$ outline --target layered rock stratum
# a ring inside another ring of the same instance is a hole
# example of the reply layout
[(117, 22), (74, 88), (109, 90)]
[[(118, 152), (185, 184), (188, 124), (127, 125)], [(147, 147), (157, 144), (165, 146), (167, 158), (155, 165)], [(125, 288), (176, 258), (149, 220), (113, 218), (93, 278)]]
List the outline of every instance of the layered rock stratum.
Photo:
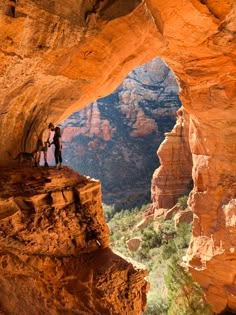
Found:
[(123, 314), (140, 314), (145, 307), (146, 299), (146, 287), (147, 283), (144, 279), (146, 271), (141, 265), (129, 262), (109, 249), (109, 231), (104, 218), (101, 203), (101, 182), (80, 175), (65, 166), (62, 170), (26, 167), (15, 167), (11, 169), (1, 169), (0, 196), (0, 308), (1, 314), (21, 315), (38, 314)]
[(17, 2), (14, 17), (9, 16), (8, 2), (2, 1), (0, 5), (0, 90), (1, 94), (0, 109), (0, 149), (1, 165), (7, 166), (19, 151), (32, 151), (42, 129), (46, 128), (49, 121), (58, 123), (70, 114), (93, 101), (110, 93), (117, 87), (131, 69), (158, 56), (162, 58), (174, 72), (178, 79), (180, 90), (180, 96), (184, 109), (189, 116), (189, 143), (193, 163), (192, 174), (194, 185), (189, 201), (189, 205), (194, 213), (193, 234), (188, 255), (188, 265), (195, 278), (203, 288), (216, 314), (225, 310), (236, 311), (235, 277), (236, 273), (235, 208), (236, 156), (236, 70), (235, 59), (236, 9), (234, 0), (215, 1), (211, 0), (170, 1), (158, 0), (140, 0), (68, 1), (22, 0)]

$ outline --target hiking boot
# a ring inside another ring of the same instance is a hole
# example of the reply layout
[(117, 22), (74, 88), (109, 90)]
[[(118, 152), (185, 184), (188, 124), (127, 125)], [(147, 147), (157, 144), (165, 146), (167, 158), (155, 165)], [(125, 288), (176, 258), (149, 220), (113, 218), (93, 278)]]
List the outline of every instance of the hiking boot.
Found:
[(44, 167), (49, 167), (48, 163), (46, 162), (45, 161)]

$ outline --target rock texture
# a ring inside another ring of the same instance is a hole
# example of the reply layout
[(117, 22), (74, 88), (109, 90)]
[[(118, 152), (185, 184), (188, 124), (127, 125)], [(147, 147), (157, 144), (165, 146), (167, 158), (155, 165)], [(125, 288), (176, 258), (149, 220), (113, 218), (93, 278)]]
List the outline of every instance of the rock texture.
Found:
[(75, 113), (62, 123), (63, 135), (63, 154), (65, 163), (81, 173), (101, 180), (103, 191), (103, 200), (105, 204), (113, 205), (116, 210), (130, 208), (150, 202), (150, 183), (153, 172), (159, 163), (156, 154), (156, 149), (164, 139), (164, 133), (172, 129), (175, 121), (176, 111), (180, 105), (178, 97), (178, 87), (174, 75), (158, 57), (150, 62), (133, 70), (116, 90), (110, 96), (97, 100), (82, 110)]
[(174, 219), (175, 225), (176, 230), (177, 230), (180, 224), (185, 223), (191, 223), (193, 220), (193, 214), (191, 210), (189, 209), (185, 209), (187, 210), (181, 211), (176, 214), (175, 215), (173, 219)]
[(128, 261), (109, 250), (109, 231), (104, 219), (101, 204), (101, 187), (100, 182), (84, 177), (65, 167), (61, 170), (25, 168), (1, 169), (0, 217), (0, 309), (3, 314), (26, 314), (114, 314), (140, 314), (145, 306), (146, 281), (144, 279), (146, 272), (144, 268)]
[[(1, 46), (0, 54), (1, 66), (0, 91), (2, 96), (0, 106), (1, 110), (0, 137), (3, 149), (0, 162), (4, 164), (20, 151), (33, 151), (39, 134), (47, 126), (49, 121), (56, 123), (98, 98), (106, 95), (113, 91), (135, 65), (140, 64), (156, 56), (156, 52), (147, 53), (147, 48), (154, 35), (159, 36), (152, 22), (152, 17), (146, 6), (137, 0), (129, 1), (129, 3), (117, 1), (90, 1), (86, 4), (82, 1), (64, 1), (60, 0), (55, 3), (50, 3), (46, 0), (40, 1), (36, 0), (30, 2), (23, 0), (16, 5), (16, 19), (5, 14), (5, 1), (1, 1), (0, 6), (1, 13), (0, 18), (1, 30), (0, 34)], [(148, 28), (144, 32), (138, 27), (141, 20), (144, 24), (148, 23)], [(134, 18), (133, 27), (129, 28), (130, 15)], [(132, 50), (136, 51), (133, 57), (129, 54)], [(157, 48), (161, 45), (157, 42), (153, 45)], [(4, 130), (8, 130), (6, 138)]]
[(170, 209), (166, 209), (168, 210), (164, 213), (164, 215), (163, 219), (165, 220), (169, 220), (172, 219), (173, 216), (177, 213), (184, 210), (181, 206), (177, 203), (175, 206)]
[(126, 244), (128, 248), (131, 252), (133, 251), (137, 251), (139, 248), (141, 244), (142, 240), (140, 237), (135, 237), (131, 239), (130, 238), (127, 242), (126, 240)]
[(176, 124), (171, 132), (165, 133), (166, 138), (157, 151), (160, 161), (161, 166), (155, 171), (153, 175), (151, 188), (152, 198), (152, 208), (154, 212), (159, 208), (165, 208), (167, 209), (173, 207), (176, 203), (179, 197), (184, 195), (188, 195), (192, 187), (192, 157), (189, 145), (189, 115), (181, 108), (177, 113), (177, 119)]
[(199, 1), (158, 0), (130, 1), (117, 0), (65, 1), (50, 2), (45, 0), (19, 1), (16, 7), (16, 18), (6, 15), (5, 1), (0, 2), (0, 74), (0, 114), (1, 164), (6, 165), (20, 151), (33, 151), (39, 132), (51, 121), (57, 123), (74, 111), (95, 100), (112, 92), (132, 68), (159, 55), (172, 69), (178, 78), (180, 89), (180, 95), (185, 111), (189, 116), (189, 140), (193, 164), (192, 174), (194, 185), (189, 204), (194, 214), (194, 224), (193, 235), (188, 256), (188, 265), (195, 278), (202, 286), (215, 312), (219, 313), (227, 309), (236, 312), (235, 279), (236, 261), (235, 246), (235, 217), (236, 125), (236, 72), (235, 57), (236, 9), (234, 0), (215, 1), (211, 0)]

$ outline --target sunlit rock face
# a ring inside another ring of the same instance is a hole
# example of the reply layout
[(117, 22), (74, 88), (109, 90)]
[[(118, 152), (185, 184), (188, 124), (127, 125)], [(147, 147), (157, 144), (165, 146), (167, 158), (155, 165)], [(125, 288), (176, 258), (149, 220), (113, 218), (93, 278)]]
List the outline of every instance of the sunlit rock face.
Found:
[(193, 235), (188, 255), (188, 265), (195, 278), (202, 286), (215, 312), (219, 313), (226, 309), (236, 312), (235, 280), (236, 248), (235, 206), (236, 136), (235, 118), (236, 90), (235, 39), (236, 25), (235, 0), (209, 1), (192, 0), (188, 1), (167, 0), (125, 1), (89, 1), (65, 1), (59, 0), (54, 4), (48, 1), (29, 1), (23, 0), (17, 3), (15, 19), (6, 15), (5, 1), (0, 2), (0, 39), (1, 43), (0, 56), (0, 90), (1, 94), (0, 113), (1, 164), (8, 164), (19, 151), (32, 151), (39, 133), (51, 120), (56, 123), (75, 111), (98, 98), (107, 95), (117, 87), (129, 71), (136, 66), (159, 56), (170, 66), (178, 78), (181, 90), (180, 95), (185, 111), (189, 114), (189, 141), (193, 164), (192, 175), (194, 184), (189, 203), (194, 213)]
[(23, 314), (27, 315), (32, 314), (119, 314), (124, 313), (136, 315), (141, 313), (145, 306), (146, 281), (144, 279), (146, 271), (143, 267), (128, 261), (112, 252), (108, 247), (109, 243), (109, 232), (103, 214), (101, 203), (101, 187), (100, 182), (84, 177), (65, 167), (61, 170), (51, 169), (34, 169), (30, 167), (16, 167), (11, 170), (1, 168), (0, 197), (0, 308), (1, 313), (14, 315)]
[(113, 93), (107, 97), (100, 99), (74, 114), (62, 123), (63, 135), (63, 151), (64, 163), (68, 164), (81, 173), (98, 179), (102, 181), (103, 202), (112, 206), (117, 210), (141, 206), (146, 203), (150, 203), (150, 184), (153, 172), (159, 163), (157, 158), (156, 149), (164, 139), (164, 133), (171, 130), (175, 122), (176, 112), (180, 105), (177, 83), (173, 74), (159, 58), (155, 58), (154, 60), (133, 70)]
[[(82, 1), (64, 1), (60, 0), (55, 3), (44, 1), (28, 1), (24, 0), (18, 3), (16, 9), (16, 19), (5, 15), (6, 2), (1, 0), (0, 7), (1, 12), (0, 17), (1, 30), (0, 35), (1, 46), (0, 57), (0, 81), (1, 103), (0, 137), (3, 150), (0, 163), (5, 164), (7, 160), (11, 160), (20, 151), (30, 151), (34, 149), (38, 136), (43, 128), (47, 127), (49, 121), (58, 122), (73, 112), (95, 100), (99, 97), (107, 95), (115, 89), (127, 73), (135, 66), (155, 57), (155, 52), (146, 52), (153, 35), (159, 36), (152, 22), (152, 17), (143, 3), (140, 7), (141, 1), (89, 1), (89, 3)], [(139, 26), (140, 21), (143, 24), (148, 23), (148, 29), (141, 30)], [(128, 26), (132, 15), (133, 27)], [(158, 41), (154, 46), (159, 47)], [(8, 130), (6, 135), (4, 130)]]
[(151, 188), (152, 196), (152, 205), (149, 214), (155, 211), (155, 209), (162, 208), (169, 209), (173, 207), (181, 196), (188, 195), (192, 187), (192, 157), (189, 145), (189, 115), (181, 108), (177, 113), (177, 119), (176, 124), (171, 132), (165, 133), (165, 140), (158, 149), (158, 155), (160, 159), (161, 166), (155, 171), (153, 175)]

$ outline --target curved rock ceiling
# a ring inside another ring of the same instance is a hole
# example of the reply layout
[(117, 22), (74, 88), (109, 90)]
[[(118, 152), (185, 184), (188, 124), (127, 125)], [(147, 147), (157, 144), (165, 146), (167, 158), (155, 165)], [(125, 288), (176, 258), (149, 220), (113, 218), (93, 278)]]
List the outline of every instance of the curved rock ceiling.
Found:
[(0, 113), (1, 165), (8, 164), (19, 151), (29, 151), (34, 148), (38, 135), (47, 125), (49, 121), (57, 123), (70, 114), (94, 100), (112, 92), (131, 69), (159, 55), (176, 74), (181, 91), (180, 96), (186, 112), (190, 115), (189, 132), (189, 139), (193, 160), (193, 172), (194, 188), (191, 194), (190, 204), (195, 214), (193, 236), (189, 253), (189, 265), (195, 277), (204, 288), (208, 299), (217, 313), (227, 308), (236, 310), (235, 281), (236, 272), (235, 239), (236, 232), (235, 223), (236, 122), (236, 9), (234, 0), (150, 0), (142, 1), (94, 0), (86, 1), (78, 0), (58, 1), (34, 0), (30, 1), (22, 0), (17, 2), (15, 19), (7, 15), (9, 2), (3, 0), (0, 4), (0, 74)]

